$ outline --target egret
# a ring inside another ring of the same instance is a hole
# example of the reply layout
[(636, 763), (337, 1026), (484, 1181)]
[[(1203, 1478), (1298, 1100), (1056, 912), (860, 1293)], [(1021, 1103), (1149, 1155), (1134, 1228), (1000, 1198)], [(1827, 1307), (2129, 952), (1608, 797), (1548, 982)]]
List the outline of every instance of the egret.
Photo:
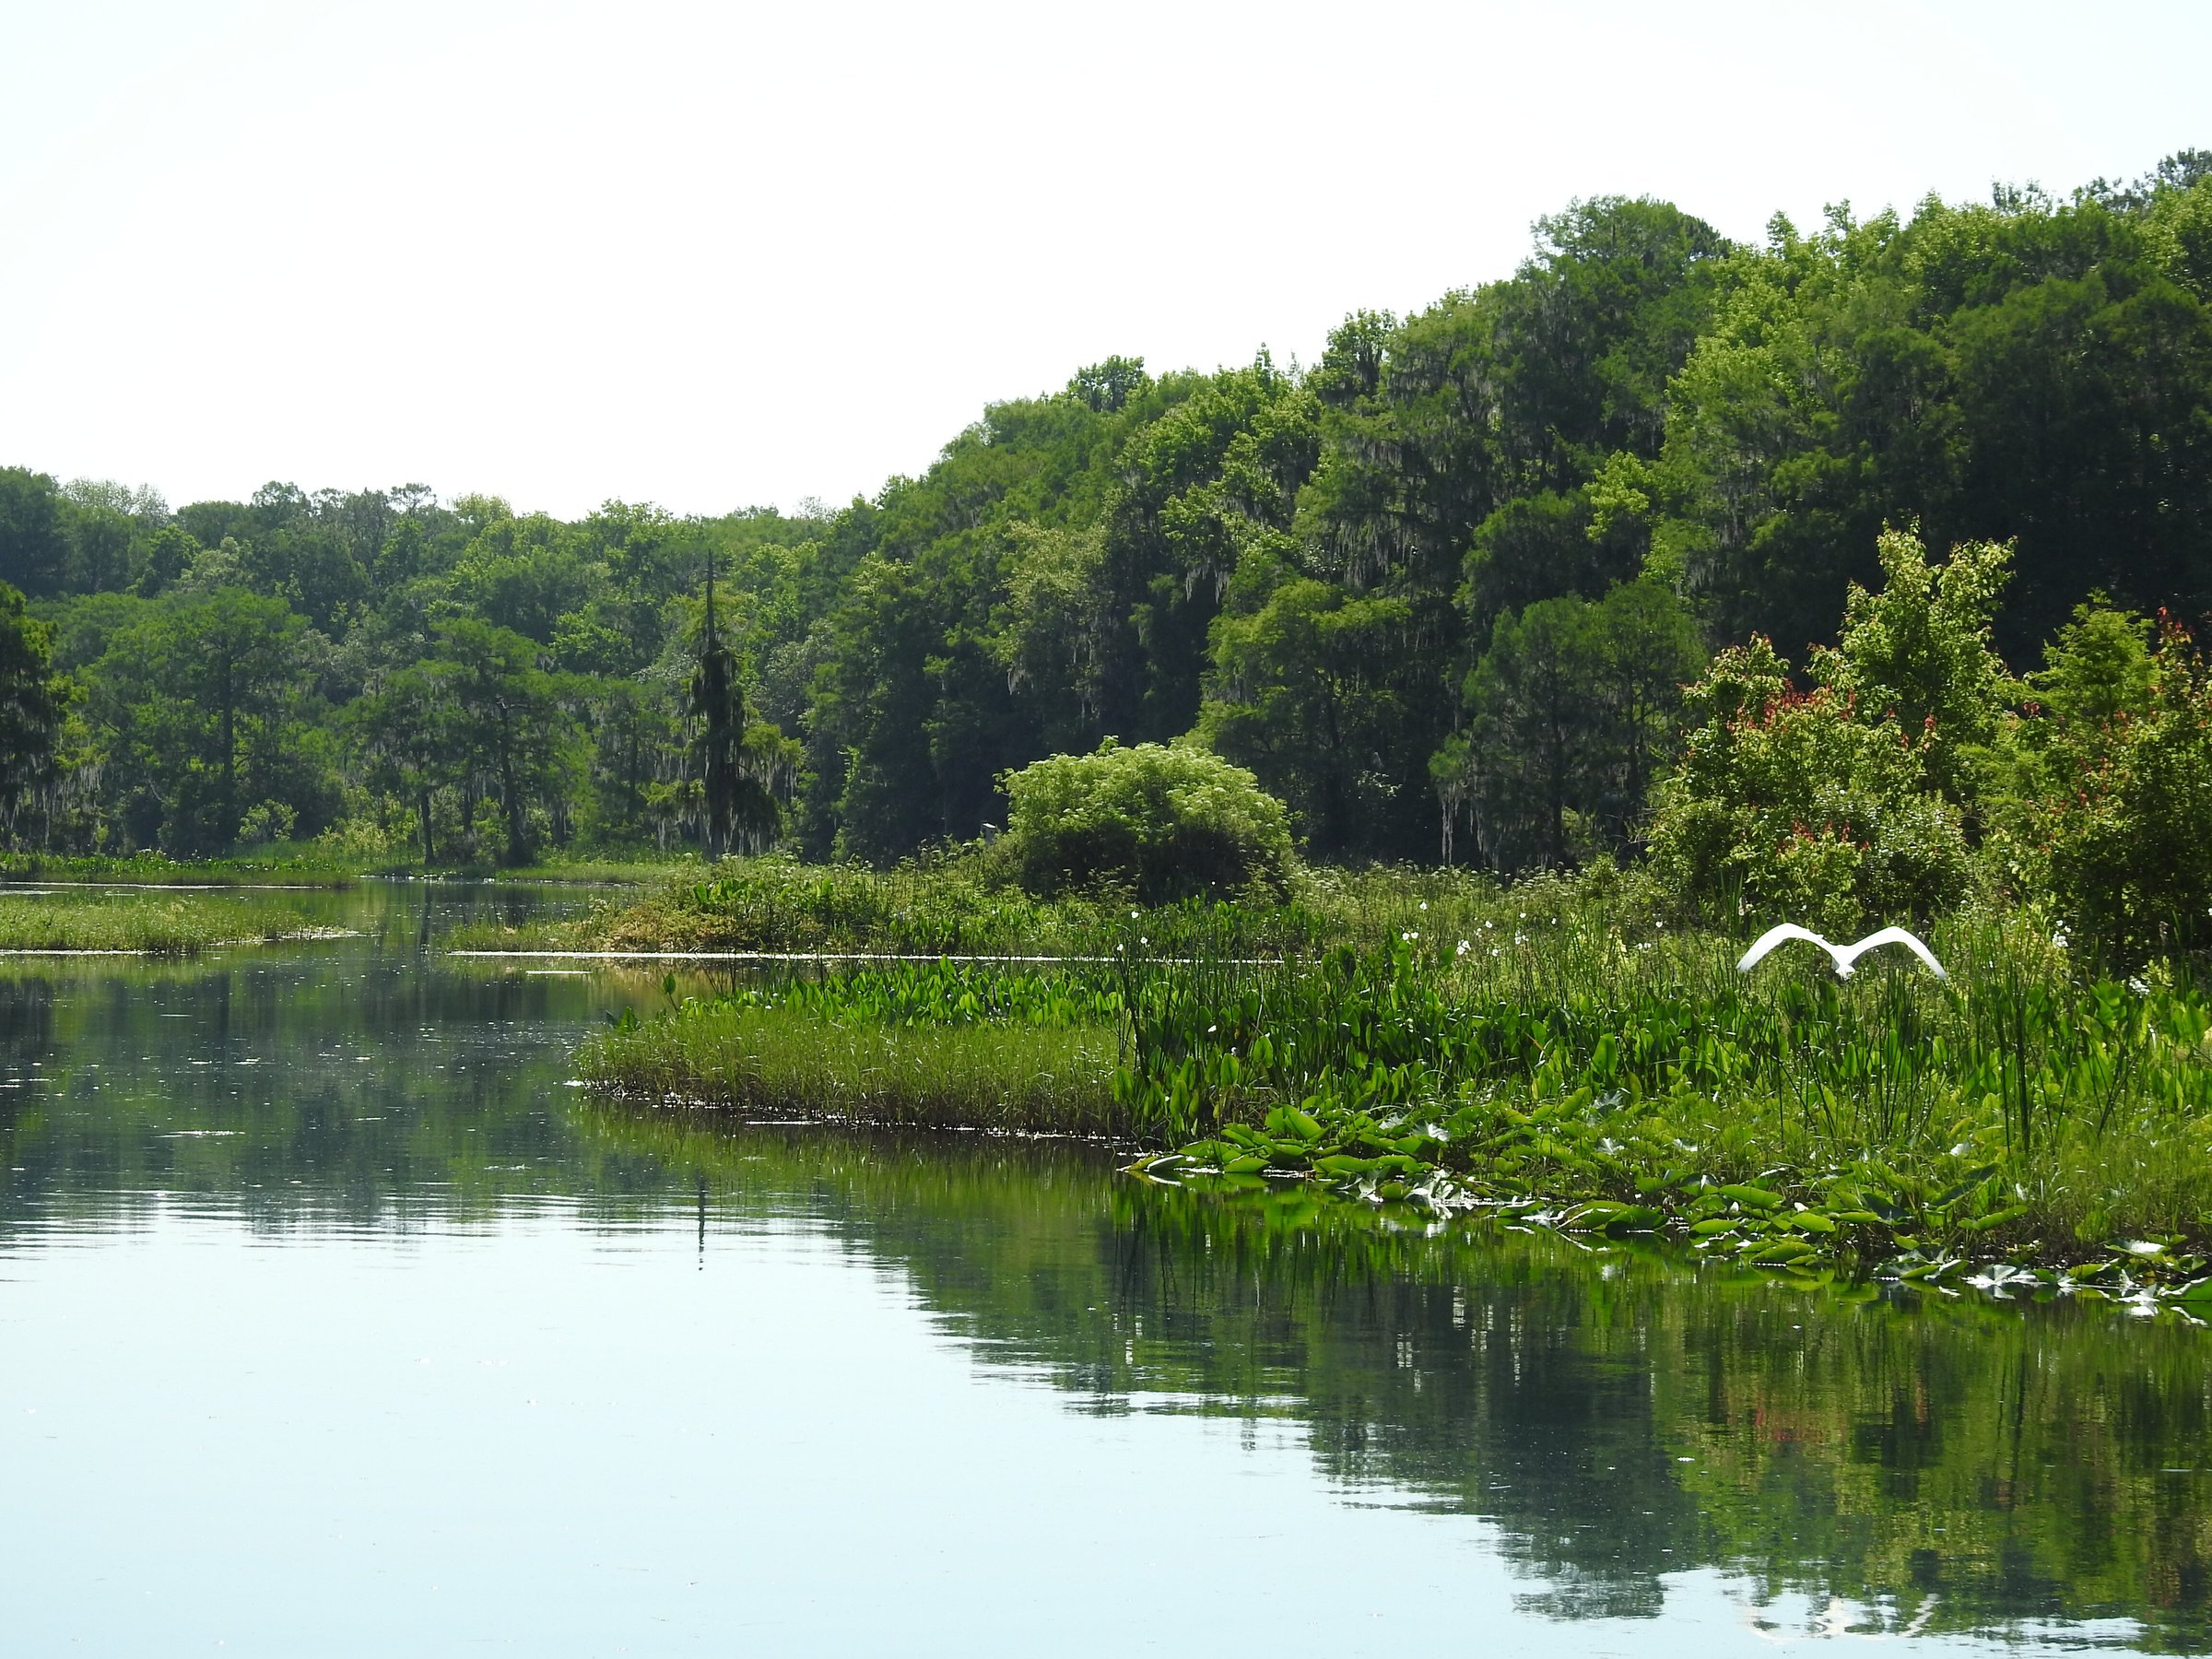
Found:
[(1910, 931), (1899, 926), (1885, 927), (1848, 946), (1837, 946), (1818, 934), (1791, 923), (1773, 926), (1753, 943), (1737, 963), (1738, 971), (1747, 971), (1779, 945), (1791, 940), (1804, 940), (1818, 946), (1831, 957), (1839, 978), (1850, 978), (1859, 956), (1888, 944), (1902, 944), (1920, 959), (1937, 978), (1947, 978), (1946, 971), (1929, 947)]

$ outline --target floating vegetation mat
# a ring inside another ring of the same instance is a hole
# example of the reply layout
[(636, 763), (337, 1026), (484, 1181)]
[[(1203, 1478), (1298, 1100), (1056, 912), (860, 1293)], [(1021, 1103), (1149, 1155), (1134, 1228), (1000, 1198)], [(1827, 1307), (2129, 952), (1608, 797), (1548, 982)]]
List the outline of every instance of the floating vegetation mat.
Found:
[(1277, 1109), (1261, 1129), (1228, 1124), (1218, 1137), (1138, 1159), (1127, 1171), (1149, 1181), (1226, 1194), (1261, 1190), (1277, 1182), (1312, 1182), (1340, 1199), (1379, 1206), (1414, 1226), (1435, 1226), (1465, 1216), (1576, 1235), (1673, 1242), (1691, 1254), (1781, 1275), (1909, 1283), (1937, 1291), (1965, 1286), (1994, 1295), (2112, 1300), (2143, 1315), (2169, 1307), (2190, 1317), (2212, 1317), (2212, 1279), (2205, 1254), (2153, 1240), (2118, 1241), (2087, 1261), (2047, 1266), (2030, 1259), (2041, 1246), (1982, 1260), (1974, 1240), (2027, 1216), (2027, 1205), (1974, 1210), (1995, 1170), (1978, 1171), (1939, 1194), (1893, 1170), (1870, 1166), (1798, 1185), (1766, 1178), (1732, 1182), (1667, 1171), (1640, 1182), (1637, 1199), (1547, 1199), (1502, 1191), (1499, 1180), (1456, 1174), (1423, 1160), (1441, 1148), (1431, 1125), (1400, 1135), (1380, 1123), (1335, 1134), (1297, 1109)]

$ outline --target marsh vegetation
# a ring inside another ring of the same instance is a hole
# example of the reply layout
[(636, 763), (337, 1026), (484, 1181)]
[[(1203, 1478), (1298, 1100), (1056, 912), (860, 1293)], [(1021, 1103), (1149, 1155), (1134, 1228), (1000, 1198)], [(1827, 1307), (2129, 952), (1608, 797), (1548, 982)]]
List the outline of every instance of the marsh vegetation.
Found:
[[(2212, 1007), (2184, 970), (2114, 977), (2084, 963), (2036, 916), (1959, 912), (1931, 931), (1951, 977), (1938, 981), (1901, 952), (1841, 981), (1809, 946), (1738, 972), (1739, 940), (1668, 922), (1641, 883), (1608, 873), (1500, 887), (1474, 877), (1302, 874), (1281, 906), (1015, 906), (1074, 959), (1053, 963), (930, 961), (759, 965), (725, 993), (682, 995), (586, 1044), (584, 1073), (618, 1093), (778, 1115), (811, 1109), (866, 1119), (1115, 1134), (1137, 1145), (1150, 1177), (1232, 1191), (1303, 1179), (1339, 1196), (1434, 1218), (1472, 1209), (1535, 1215), (1575, 1231), (1653, 1234), (1778, 1271), (1832, 1267), (1925, 1277), (2065, 1267), (2065, 1289), (2190, 1283), (2212, 1228)], [(827, 934), (857, 947), (959, 939), (976, 947), (1018, 942), (961, 882), (752, 866), (673, 900), (678, 913), (724, 917), (723, 939), (790, 948)]]
[(266, 943), (316, 936), (320, 926), (299, 903), (272, 893), (247, 894), (210, 888), (161, 890), (137, 887), (57, 887), (0, 889), (0, 951), (36, 952), (92, 951), (172, 955), (188, 954), (220, 945)]

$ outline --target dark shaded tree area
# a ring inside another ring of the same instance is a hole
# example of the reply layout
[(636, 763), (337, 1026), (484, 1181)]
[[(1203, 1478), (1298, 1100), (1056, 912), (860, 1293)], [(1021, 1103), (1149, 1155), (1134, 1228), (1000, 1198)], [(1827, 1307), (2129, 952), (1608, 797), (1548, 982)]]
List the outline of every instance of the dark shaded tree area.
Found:
[[(2099, 182), (2062, 202), (2032, 189), (1862, 220), (1838, 207), (1810, 234), (1777, 218), (1762, 247), (1738, 246), (1665, 202), (1598, 197), (1545, 220), (1520, 271), (1406, 316), (1352, 315), (1306, 370), (1274, 362), (1154, 376), (1132, 358), (1085, 368), (1059, 393), (993, 406), (924, 471), (838, 511), (684, 520), (616, 502), (573, 524), (424, 488), (307, 494), (288, 485), (170, 512), (141, 492), (0, 470), (0, 577), (28, 593), (78, 695), (29, 832), (64, 843), (209, 851), (258, 837), (328, 833), (444, 855), (787, 838), (808, 854), (887, 860), (1005, 821), (1004, 773), (1045, 755), (1192, 737), (1259, 776), (1315, 856), (1474, 859), (1511, 869), (1634, 846), (1651, 788), (1678, 747), (1682, 690), (1715, 646), (1763, 632), (1794, 662), (1833, 639), (1849, 583), (1875, 582), (1883, 528), (1917, 524), (1925, 545), (2014, 544), (1995, 641), (2018, 672), (2093, 591), (2119, 607), (2194, 619), (2212, 607), (2212, 154), (2186, 151), (2131, 184)], [(702, 639), (701, 584), (710, 558), (720, 571), (715, 636)]]

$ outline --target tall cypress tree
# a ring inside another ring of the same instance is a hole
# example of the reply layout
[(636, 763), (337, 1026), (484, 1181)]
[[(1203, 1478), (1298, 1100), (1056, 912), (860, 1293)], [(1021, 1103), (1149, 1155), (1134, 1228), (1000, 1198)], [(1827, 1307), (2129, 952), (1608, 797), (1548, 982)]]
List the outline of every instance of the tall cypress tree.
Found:
[(725, 857), (733, 848), (740, 797), (744, 794), (743, 758), (747, 715), (735, 657), (720, 637), (715, 621), (713, 559), (710, 551), (701, 648), (690, 688), (691, 710), (701, 724), (698, 747), (698, 763), (704, 798), (704, 842), (709, 860)]
[(0, 822), (16, 840), (28, 804), (55, 777), (57, 747), (62, 722), (71, 697), (68, 685), (51, 672), (52, 628), (29, 617), (21, 592), (0, 582)]

